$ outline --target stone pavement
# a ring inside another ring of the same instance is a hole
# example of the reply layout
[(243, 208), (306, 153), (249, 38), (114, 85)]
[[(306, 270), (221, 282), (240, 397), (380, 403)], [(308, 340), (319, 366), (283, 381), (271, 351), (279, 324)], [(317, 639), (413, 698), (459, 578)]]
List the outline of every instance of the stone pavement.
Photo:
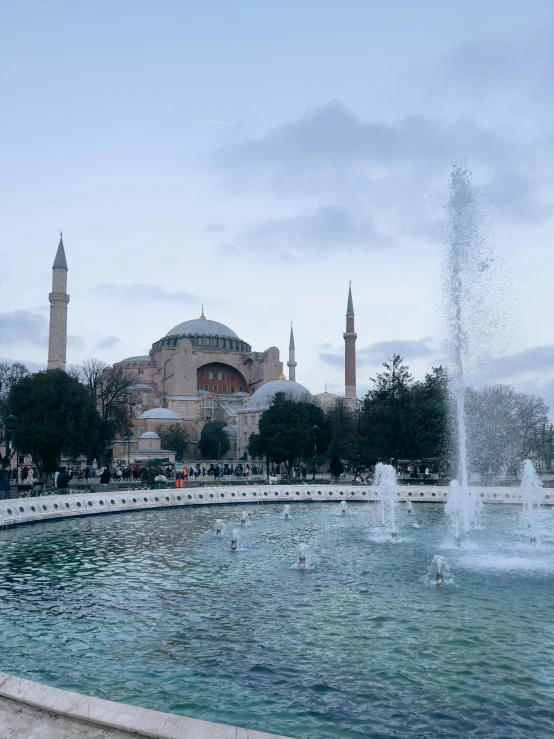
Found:
[(61, 716), (8, 699), (0, 697), (0, 739), (129, 739), (133, 737), (137, 739), (137, 734), (115, 729), (92, 725), (67, 717)]

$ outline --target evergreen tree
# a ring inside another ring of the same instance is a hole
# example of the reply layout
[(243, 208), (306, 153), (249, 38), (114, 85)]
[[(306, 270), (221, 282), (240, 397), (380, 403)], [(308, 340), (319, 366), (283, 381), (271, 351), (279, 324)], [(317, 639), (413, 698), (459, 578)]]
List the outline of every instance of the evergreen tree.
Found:
[(198, 446), (200, 452), (205, 459), (220, 459), (226, 454), (230, 447), (230, 443), (226, 432), (224, 431), (226, 424), (221, 421), (212, 421), (205, 424), (202, 430)]
[(186, 452), (188, 445), (188, 435), (186, 427), (180, 424), (175, 423), (168, 426), (159, 426), (156, 431), (160, 437), (162, 448), (168, 450), (176, 452), (176, 461), (182, 461)]
[(73, 458), (87, 453), (97, 437), (101, 426), (101, 419), (97, 411), (93, 400), (85, 387), (75, 378), (60, 370), (51, 370), (23, 377), (11, 390), (7, 400), (8, 411), (16, 417), (14, 436), (14, 445), (21, 454), (31, 454), (35, 463), (41, 473), (52, 473), (57, 469), (62, 453)]

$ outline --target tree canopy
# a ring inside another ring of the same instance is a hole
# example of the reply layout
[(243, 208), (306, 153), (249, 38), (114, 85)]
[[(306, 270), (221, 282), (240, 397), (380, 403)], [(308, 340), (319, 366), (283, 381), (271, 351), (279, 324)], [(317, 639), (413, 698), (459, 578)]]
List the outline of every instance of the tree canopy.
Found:
[[(318, 456), (326, 456), (331, 436), (330, 424), (322, 410), (312, 403), (287, 399), (285, 393), (277, 393), (269, 409), (262, 414), (259, 424), (259, 433), (252, 435), (249, 441), (249, 454), (257, 458), (265, 458), (278, 464), (285, 463), (290, 476), (292, 467), (298, 465), (302, 460), (306, 461), (312, 457), (314, 448), (314, 435), (316, 444), (316, 452)], [(314, 426), (318, 427), (316, 433), (311, 432)]]
[(198, 446), (200, 452), (205, 459), (221, 459), (228, 451), (230, 447), (229, 438), (224, 430), (226, 425), (223, 421), (212, 421), (205, 424), (202, 430)]
[(20, 453), (31, 454), (40, 471), (48, 473), (54, 472), (58, 466), (62, 453), (72, 458), (88, 452), (98, 434), (101, 418), (87, 389), (75, 378), (60, 370), (53, 370), (22, 377), (12, 388), (7, 399), (7, 410), (16, 417), (14, 433), (14, 445)]
[(177, 461), (182, 461), (186, 452), (188, 445), (188, 435), (186, 427), (180, 424), (175, 423), (167, 426), (161, 426), (157, 427), (156, 431), (160, 437), (162, 448), (168, 450), (175, 452)]

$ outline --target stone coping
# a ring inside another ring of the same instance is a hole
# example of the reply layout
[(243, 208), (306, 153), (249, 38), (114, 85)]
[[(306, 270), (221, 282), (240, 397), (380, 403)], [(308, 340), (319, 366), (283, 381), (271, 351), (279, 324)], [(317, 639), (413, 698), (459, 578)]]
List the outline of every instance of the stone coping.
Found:
[(83, 695), (55, 688), (4, 673), (0, 673), (0, 696), (54, 714), (94, 725), (130, 732), (155, 739), (288, 739), (278, 735), (221, 724), (152, 710)]
[[(157, 490), (145, 490), (113, 491), (90, 493), (76, 493), (68, 495), (50, 495), (33, 498), (20, 498), (0, 501), (0, 529), (19, 525), (91, 515), (204, 505), (253, 504), (309, 502), (339, 502), (344, 500), (352, 502), (379, 502), (378, 490), (370, 486), (315, 485), (280, 485), (241, 487), (168, 488)], [(448, 488), (437, 486), (398, 486), (397, 496), (398, 502), (446, 503), (448, 496)], [(517, 487), (473, 487), (472, 491), (483, 503), (504, 503), (521, 504), (521, 493)], [(554, 492), (545, 488), (540, 502), (544, 505), (554, 505)]]

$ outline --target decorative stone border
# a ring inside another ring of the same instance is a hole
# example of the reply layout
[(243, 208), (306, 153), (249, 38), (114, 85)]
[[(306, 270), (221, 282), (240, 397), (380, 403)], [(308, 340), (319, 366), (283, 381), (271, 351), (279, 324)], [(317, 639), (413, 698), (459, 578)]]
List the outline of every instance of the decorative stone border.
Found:
[[(306, 485), (266, 486), (237, 487), (219, 486), (196, 488), (170, 488), (158, 490), (144, 490), (116, 491), (22, 498), (0, 501), (0, 528), (43, 521), (56, 520), (80, 516), (164, 508), (219, 504), (232, 504), (245, 503), (256, 504), (319, 501), (335, 502), (343, 500), (355, 502), (377, 502), (379, 498), (377, 490), (371, 486)], [(397, 493), (398, 501), (445, 503), (448, 496), (448, 487), (430, 486), (399, 486)], [(522, 503), (519, 488), (476, 487), (471, 489), (484, 503)], [(547, 488), (543, 493), (541, 504), (554, 505), (554, 493)]]
[(87, 696), (55, 688), (0, 672), (0, 696), (13, 700), (16, 707), (19, 702), (47, 712), (97, 726), (130, 732), (154, 739), (288, 739), (282, 736), (251, 730), (160, 712)]

